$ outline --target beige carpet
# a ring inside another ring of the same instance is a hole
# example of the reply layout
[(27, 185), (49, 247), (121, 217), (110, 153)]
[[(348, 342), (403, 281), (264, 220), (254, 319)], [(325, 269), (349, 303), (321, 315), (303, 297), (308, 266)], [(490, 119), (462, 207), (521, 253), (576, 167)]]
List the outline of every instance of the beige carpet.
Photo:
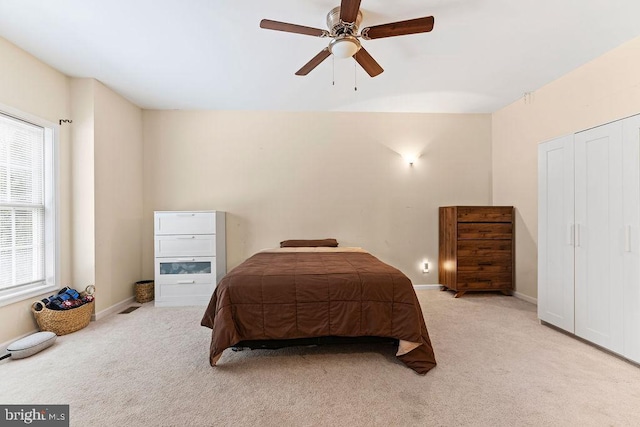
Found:
[(334, 426), (634, 426), (640, 425), (640, 368), (538, 323), (533, 305), (515, 298), (491, 294), (468, 294), (456, 300), (447, 292), (424, 290), (418, 292), (439, 364), (425, 376), (419, 376), (395, 359), (393, 347), (378, 345), (351, 345), (336, 347), (312, 347), (224, 353), (219, 367), (211, 368), (208, 363), (209, 330), (199, 326), (203, 308), (154, 308), (152, 302), (129, 314), (118, 314), (90, 324), (85, 330), (59, 338), (54, 346), (28, 359), (0, 361), (0, 403), (71, 404), (71, 426), (224, 426), (228, 425), (301, 426), (329, 425)]

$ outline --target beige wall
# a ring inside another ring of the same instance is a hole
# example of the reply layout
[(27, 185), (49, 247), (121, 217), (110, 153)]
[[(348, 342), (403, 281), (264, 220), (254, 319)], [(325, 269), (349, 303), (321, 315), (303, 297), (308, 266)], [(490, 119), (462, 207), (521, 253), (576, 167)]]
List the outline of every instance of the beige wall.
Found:
[(72, 112), (74, 117), (73, 136), (73, 251), (73, 282), (77, 288), (83, 288), (90, 284), (96, 284), (96, 313), (122, 302), (133, 295), (133, 283), (141, 279), (142, 174), (142, 113), (140, 109), (96, 80), (87, 78), (82, 79), (72, 78), (71, 83)]
[(73, 244), (72, 246), (73, 260), (72, 270), (73, 284), (80, 287), (95, 283), (95, 221), (94, 146), (95, 110), (94, 106), (95, 90), (95, 80), (87, 78), (83, 79), (73, 78), (70, 80), (71, 100), (71, 111), (73, 119), (72, 144), (72, 194), (71, 207), (73, 222), (73, 226), (71, 231)]
[(529, 102), (519, 101), (493, 114), (493, 204), (514, 204), (518, 210), (517, 218), (516, 273), (517, 291), (530, 297), (537, 298), (537, 144), (550, 139), (582, 130), (634, 114), (640, 113), (640, 38), (636, 38), (536, 91)]
[[(491, 124), (489, 115), (349, 113), (219, 112), (144, 111), (144, 220), (143, 269), (145, 277), (153, 278), (153, 210), (215, 209), (227, 211), (227, 267), (232, 268), (260, 249), (274, 247), (283, 239), (336, 237), (343, 246), (360, 246), (406, 273), (417, 284), (437, 283), (438, 206), (458, 204), (488, 204), (491, 200)], [(400, 154), (422, 154), (413, 167), (409, 167)], [(422, 274), (418, 264), (426, 256), (432, 263), (431, 273)]]
[(95, 256), (96, 312), (98, 313), (125, 300), (133, 295), (133, 284), (142, 279), (141, 235), (143, 204), (142, 185), (143, 175), (142, 171), (143, 157), (142, 113), (141, 109), (95, 80), (95, 120), (94, 137), (95, 151), (94, 155), (95, 175)]
[[(0, 103), (57, 124), (59, 119), (69, 118), (70, 110), (69, 85), (68, 78), (0, 37), (0, 99)], [(60, 165), (59, 185), (60, 205), (59, 215), (60, 223), (60, 276), (63, 283), (68, 283), (71, 278), (71, 258), (70, 173), (71, 152), (70, 143), (70, 125), (62, 125), (60, 129), (59, 161)], [(34, 330), (36, 326), (29, 308), (32, 299), (0, 307), (0, 344)]]

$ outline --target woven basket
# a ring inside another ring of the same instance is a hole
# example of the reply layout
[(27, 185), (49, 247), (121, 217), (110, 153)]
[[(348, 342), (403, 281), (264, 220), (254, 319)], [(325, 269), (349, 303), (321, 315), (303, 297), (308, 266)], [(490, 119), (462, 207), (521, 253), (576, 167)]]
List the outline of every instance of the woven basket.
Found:
[(135, 298), (136, 302), (141, 303), (151, 302), (154, 298), (154, 280), (145, 280), (141, 281), (135, 283)]
[[(69, 334), (79, 330), (87, 326), (91, 320), (91, 316), (94, 310), (95, 300), (81, 306), (67, 310), (52, 310), (43, 305), (41, 301), (35, 301), (32, 305), (31, 309), (38, 325), (41, 331), (50, 331), (59, 336)], [(86, 289), (89, 292), (91, 286)]]

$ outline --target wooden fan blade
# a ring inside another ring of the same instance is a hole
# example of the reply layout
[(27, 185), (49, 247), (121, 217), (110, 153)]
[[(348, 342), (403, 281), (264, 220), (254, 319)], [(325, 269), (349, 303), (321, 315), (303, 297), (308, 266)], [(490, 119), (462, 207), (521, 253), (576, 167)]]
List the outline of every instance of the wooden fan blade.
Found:
[(295, 74), (299, 76), (304, 76), (306, 75), (315, 68), (328, 57), (332, 54), (327, 47), (320, 52), (299, 70)]
[(350, 23), (355, 22), (357, 17), (360, 6), (361, 0), (342, 0), (340, 8), (340, 19), (345, 22)]
[(353, 57), (366, 72), (372, 77), (374, 77), (381, 74), (384, 70), (362, 46), (357, 53)]
[(309, 27), (293, 24), (276, 21), (266, 19), (262, 19), (260, 23), (261, 28), (280, 31), (313, 36), (321, 37), (327, 35), (328, 32), (325, 30)]
[(361, 33), (364, 39), (374, 39), (419, 33), (430, 32), (434, 26), (434, 17), (432, 16), (385, 24), (364, 28)]

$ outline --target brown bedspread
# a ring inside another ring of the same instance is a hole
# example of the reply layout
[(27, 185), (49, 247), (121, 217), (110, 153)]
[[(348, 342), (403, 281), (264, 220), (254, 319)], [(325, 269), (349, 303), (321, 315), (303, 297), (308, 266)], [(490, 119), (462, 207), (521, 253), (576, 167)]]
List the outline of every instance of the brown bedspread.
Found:
[(213, 367), (226, 348), (232, 347), (240, 341), (335, 336), (347, 337), (374, 336), (400, 339), (398, 358), (418, 373), (424, 374), (436, 365), (435, 359), (421, 309), (411, 282), (401, 271), (382, 262), (367, 252), (339, 252), (336, 247), (336, 252), (259, 252), (229, 272), (219, 283), (200, 324), (212, 329), (212, 339), (210, 349), (210, 362)]

